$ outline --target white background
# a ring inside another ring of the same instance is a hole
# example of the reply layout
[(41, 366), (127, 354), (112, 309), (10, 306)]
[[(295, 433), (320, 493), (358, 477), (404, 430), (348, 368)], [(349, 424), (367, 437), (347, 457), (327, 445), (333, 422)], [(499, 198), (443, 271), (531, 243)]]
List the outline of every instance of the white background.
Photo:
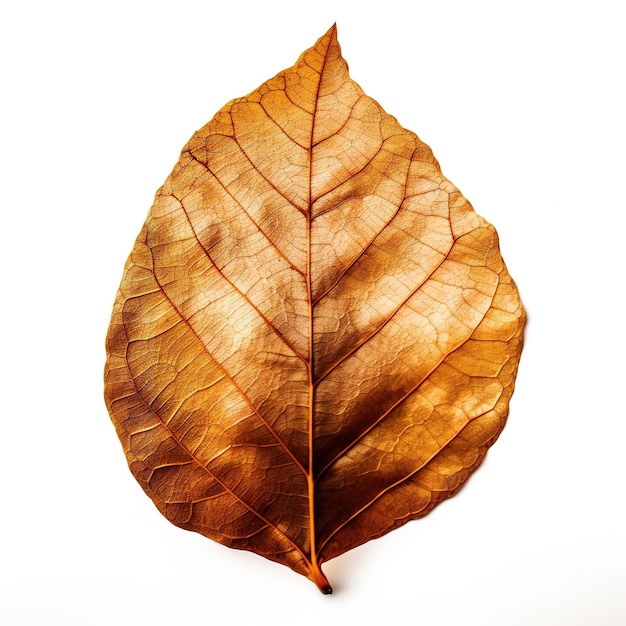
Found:
[[(311, 624), (406, 623), (426, 625), (621, 625), (626, 623), (625, 456), (624, 234), (625, 126), (624, 24), (619, 1), (402, 2), (280, 1), (57, 2), (4, 2), (0, 11), (1, 105), (2, 404), (0, 440), (0, 622), (9, 625), (54, 625)], [(188, 138), (228, 100), (245, 94), (292, 62), (335, 22), (352, 77), (390, 112), (431, 146), (445, 173), (499, 231), (504, 258), (520, 289), (529, 314), (526, 343), (508, 425), (482, 467), (459, 495), (426, 517), (326, 564), (325, 569), (335, 588), (333, 597), (322, 596), (308, 580), (255, 555), (231, 550), (167, 523), (132, 478), (102, 400), (104, 338), (123, 265), (153, 199)]]

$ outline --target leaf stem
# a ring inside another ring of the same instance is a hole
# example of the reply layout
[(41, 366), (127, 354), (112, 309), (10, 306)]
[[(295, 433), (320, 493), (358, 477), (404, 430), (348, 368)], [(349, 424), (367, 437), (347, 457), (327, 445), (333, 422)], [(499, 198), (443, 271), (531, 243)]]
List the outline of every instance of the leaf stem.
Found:
[(323, 594), (328, 595), (332, 594), (333, 590), (328, 580), (325, 575), (322, 571), (320, 566), (317, 562), (316, 555), (312, 562), (310, 572), (309, 579), (315, 583), (319, 589)]

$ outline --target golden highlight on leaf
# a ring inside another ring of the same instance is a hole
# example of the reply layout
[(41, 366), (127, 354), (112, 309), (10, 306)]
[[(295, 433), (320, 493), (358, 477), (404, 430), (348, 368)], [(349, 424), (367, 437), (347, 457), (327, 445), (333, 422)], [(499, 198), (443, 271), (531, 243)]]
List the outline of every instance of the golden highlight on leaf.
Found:
[(104, 395), (133, 475), (169, 521), (234, 548), (246, 549), (286, 565), (315, 582), (325, 594), (331, 589), (321, 569), (322, 563), (426, 513), (460, 488), (504, 427), (521, 350), (525, 311), (500, 255), (496, 232), (443, 175), (429, 147), (400, 125), (350, 79), (333, 27), (292, 66), (245, 97), (231, 101), (192, 137), (156, 198), (126, 265), (108, 331)]

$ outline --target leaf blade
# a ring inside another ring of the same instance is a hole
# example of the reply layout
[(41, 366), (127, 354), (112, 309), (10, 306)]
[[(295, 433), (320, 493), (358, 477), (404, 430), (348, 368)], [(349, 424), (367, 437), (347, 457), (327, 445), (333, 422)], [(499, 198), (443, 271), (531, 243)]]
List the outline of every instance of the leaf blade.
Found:
[(233, 547), (248, 549), (286, 565), (314, 581), (325, 594), (331, 590), (320, 568), (323, 562), (424, 514), (459, 489), (503, 428), (521, 349), (525, 312), (499, 253), (496, 231), (480, 217), (442, 173), (429, 147), (400, 125), (351, 80), (333, 28), (293, 65), (245, 97), (231, 101), (187, 143), (175, 168), (159, 192), (125, 268), (108, 335), (104, 396), (135, 478), (169, 521)]

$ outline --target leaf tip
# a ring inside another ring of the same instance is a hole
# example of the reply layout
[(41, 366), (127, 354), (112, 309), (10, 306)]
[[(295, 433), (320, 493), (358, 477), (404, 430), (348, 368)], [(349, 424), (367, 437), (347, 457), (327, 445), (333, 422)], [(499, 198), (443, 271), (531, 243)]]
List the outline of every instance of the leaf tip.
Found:
[(333, 41), (337, 41), (337, 23), (335, 22), (326, 33), (323, 38), (329, 38), (329, 40)]

